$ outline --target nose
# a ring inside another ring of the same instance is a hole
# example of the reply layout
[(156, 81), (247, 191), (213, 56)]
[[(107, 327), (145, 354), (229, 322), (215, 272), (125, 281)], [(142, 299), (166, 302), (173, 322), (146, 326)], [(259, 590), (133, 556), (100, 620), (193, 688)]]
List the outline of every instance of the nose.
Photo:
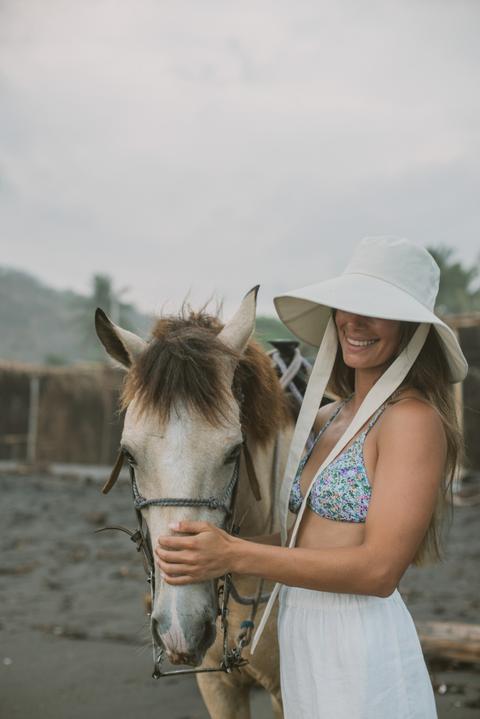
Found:
[(371, 319), (364, 316), (351, 313), (344, 313), (344, 316), (337, 326), (348, 334), (349, 332), (362, 331), (368, 329), (371, 323)]
[(368, 320), (365, 316), (357, 314), (351, 313), (345, 313), (346, 315), (347, 322), (350, 324), (358, 325), (362, 325), (366, 323)]

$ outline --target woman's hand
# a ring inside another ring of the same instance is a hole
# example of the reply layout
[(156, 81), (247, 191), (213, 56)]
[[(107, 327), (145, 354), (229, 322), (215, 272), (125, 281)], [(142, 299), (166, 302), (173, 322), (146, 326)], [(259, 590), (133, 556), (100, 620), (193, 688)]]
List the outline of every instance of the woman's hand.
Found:
[(233, 555), (235, 546), (241, 541), (208, 522), (198, 521), (184, 521), (169, 525), (170, 529), (186, 534), (188, 536), (160, 536), (154, 551), (155, 559), (164, 580), (170, 585), (181, 585), (205, 581), (217, 578), (232, 570)]

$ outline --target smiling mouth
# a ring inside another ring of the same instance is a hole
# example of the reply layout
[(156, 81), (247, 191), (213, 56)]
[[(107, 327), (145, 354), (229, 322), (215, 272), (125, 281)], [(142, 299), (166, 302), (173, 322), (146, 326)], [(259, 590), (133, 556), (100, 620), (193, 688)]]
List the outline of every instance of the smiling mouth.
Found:
[(379, 341), (378, 339), (361, 340), (357, 340), (349, 337), (345, 335), (346, 343), (353, 347), (357, 347), (362, 348), (371, 346)]

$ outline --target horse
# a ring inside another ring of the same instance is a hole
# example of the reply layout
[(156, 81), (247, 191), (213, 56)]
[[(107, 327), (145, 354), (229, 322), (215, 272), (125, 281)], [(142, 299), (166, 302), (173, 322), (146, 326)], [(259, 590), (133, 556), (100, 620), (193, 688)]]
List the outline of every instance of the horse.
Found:
[[(101, 309), (96, 312), (96, 333), (110, 357), (125, 370), (120, 402), (125, 415), (120, 449), (130, 465), (138, 491), (144, 497), (191, 497), (220, 496), (231, 480), (234, 464), (239, 461), (234, 515), (240, 520), (239, 536), (250, 538), (279, 531), (278, 515), (275, 509), (278, 484), (283, 474), (295, 421), (291, 398), (283, 390), (270, 357), (252, 337), (255, 326), (257, 286), (247, 293), (231, 319), (223, 325), (218, 316), (207, 314), (204, 307), (197, 312), (183, 305), (178, 315), (161, 316), (155, 321), (149, 342), (113, 323)], [(155, 565), (155, 591), (152, 602), (150, 623), (154, 643), (164, 648), (170, 663), (212, 669), (220, 667), (223, 653), (223, 639), (218, 617), (217, 581), (178, 586), (167, 585)], [(259, 647), (239, 672), (203, 672), (196, 675), (200, 692), (212, 719), (250, 719), (249, 693), (254, 685), (262, 687), (270, 694), (274, 716), (279, 719), (283, 716), (280, 688), (276, 614), (272, 612)], [(204, 520), (224, 527), (225, 513), (206, 506), (155, 506), (151, 504), (140, 509), (153, 547), (160, 536), (170, 534), (169, 524), (181, 520)], [(230, 603), (228, 613), (228, 626), (233, 636), (240, 634), (242, 622), (250, 618), (250, 609), (239, 603)], [(250, 461), (256, 469), (262, 501), (255, 501), (248, 479), (248, 459), (240, 452), (243, 442), (248, 444)], [(233, 575), (234, 586), (240, 596), (256, 594), (258, 579)], [(264, 583), (263, 591), (271, 590), (271, 584)]]

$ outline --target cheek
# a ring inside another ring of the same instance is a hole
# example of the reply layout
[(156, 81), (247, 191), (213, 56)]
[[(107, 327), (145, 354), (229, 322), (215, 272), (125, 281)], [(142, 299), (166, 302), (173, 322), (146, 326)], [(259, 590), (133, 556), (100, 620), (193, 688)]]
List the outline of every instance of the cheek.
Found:
[(397, 330), (391, 333), (389, 344), (396, 352), (398, 350), (400, 345), (401, 339), (401, 331), (402, 330), (398, 329)]
[(393, 321), (385, 321), (372, 328), (372, 332), (377, 332), (379, 337), (383, 339), (385, 345), (393, 346), (397, 346), (400, 344), (401, 334), (401, 324)]
[(391, 335), (390, 337), (385, 337), (382, 343), (381, 353), (382, 359), (386, 361), (390, 358), (397, 356), (400, 342), (400, 338), (395, 335)]

